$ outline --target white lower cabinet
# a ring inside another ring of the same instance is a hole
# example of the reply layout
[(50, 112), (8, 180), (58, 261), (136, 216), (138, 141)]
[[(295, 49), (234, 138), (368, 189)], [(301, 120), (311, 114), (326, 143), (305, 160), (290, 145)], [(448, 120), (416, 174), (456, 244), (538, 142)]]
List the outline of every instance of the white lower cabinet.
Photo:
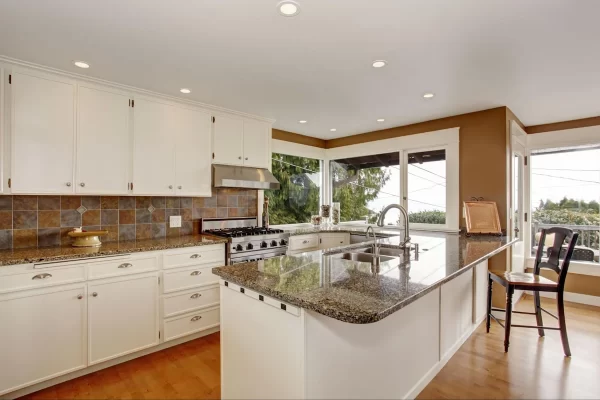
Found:
[(0, 358), (2, 362), (0, 377), (0, 395), (61, 375), (86, 367), (86, 298), (85, 283), (50, 288), (30, 290), (0, 295)]
[(153, 273), (148, 275), (133, 275), (115, 280), (107, 280), (90, 283), (88, 289), (89, 304), (88, 308), (89, 328), (89, 365), (95, 364), (158, 344), (158, 273)]
[(342, 246), (350, 244), (350, 235), (347, 233), (321, 233), (319, 236), (319, 249), (328, 249)]
[(219, 326), (220, 320), (220, 311), (219, 306), (211, 309), (199, 311), (168, 319), (164, 323), (164, 340), (167, 341), (175, 339), (195, 333), (204, 330)]

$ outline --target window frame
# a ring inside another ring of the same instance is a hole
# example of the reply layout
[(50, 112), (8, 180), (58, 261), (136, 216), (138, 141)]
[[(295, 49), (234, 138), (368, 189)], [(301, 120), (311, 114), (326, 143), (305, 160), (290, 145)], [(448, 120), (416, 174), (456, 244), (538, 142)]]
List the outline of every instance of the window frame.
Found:
[[(532, 255), (530, 250), (533, 245), (531, 241), (533, 225), (531, 198), (532, 182), (530, 163), (532, 153), (541, 150), (564, 147), (574, 147), (600, 145), (600, 126), (592, 126), (590, 127), (578, 128), (533, 134), (527, 135), (526, 156), (529, 161), (525, 169), (524, 178), (524, 202), (526, 202), (524, 209), (528, 216), (525, 226), (526, 230), (524, 238), (526, 251), (525, 258), (525, 268), (534, 268), (535, 256)], [(569, 273), (573, 273), (594, 276), (600, 276), (600, 263), (574, 260), (571, 260), (570, 264)]]

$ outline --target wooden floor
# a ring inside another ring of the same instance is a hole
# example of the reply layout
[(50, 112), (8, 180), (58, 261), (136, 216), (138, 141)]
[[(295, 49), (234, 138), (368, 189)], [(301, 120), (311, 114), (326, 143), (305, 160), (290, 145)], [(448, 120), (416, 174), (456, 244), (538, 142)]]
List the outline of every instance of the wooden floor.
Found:
[[(570, 304), (566, 306), (567, 324), (573, 357), (564, 358), (558, 332), (548, 331), (545, 339), (538, 338), (536, 330), (513, 328), (509, 354), (503, 353), (503, 329), (498, 325), (493, 323), (491, 334), (486, 334), (482, 324), (420, 395), (419, 399), (437, 398), (442, 399), (459, 398), (463, 399), (500, 398), (551, 398), (555, 399), (574, 398), (600, 398), (600, 308)], [(220, 397), (219, 333), (212, 335), (125, 363), (31, 394), (28, 398), (41, 399), (211, 399)], [(516, 310), (532, 310), (533, 304), (530, 297), (519, 302)], [(532, 323), (530, 316), (514, 315), (513, 322)], [(554, 301), (543, 299), (544, 307), (550, 310), (555, 309)], [(556, 323), (549, 317), (545, 317), (544, 324)]]

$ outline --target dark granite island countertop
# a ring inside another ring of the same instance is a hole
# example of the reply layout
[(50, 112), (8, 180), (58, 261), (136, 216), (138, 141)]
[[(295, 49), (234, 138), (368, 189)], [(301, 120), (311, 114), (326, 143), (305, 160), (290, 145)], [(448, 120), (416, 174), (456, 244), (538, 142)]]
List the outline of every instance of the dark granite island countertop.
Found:
[(102, 244), (102, 246), (94, 248), (73, 247), (69, 246), (40, 248), (26, 248), (0, 251), (0, 266), (57, 261), (66, 261), (76, 259), (89, 258), (148, 251), (153, 251), (226, 243), (227, 239), (204, 234), (199, 234), (174, 237), (169, 237), (161, 239), (108, 242)]
[[(475, 236), (471, 237), (455, 234), (418, 232), (411, 235), (413, 243), (418, 243), (420, 247), (418, 260), (412, 252), (410, 260), (399, 259), (381, 263), (378, 269), (368, 263), (341, 259), (336, 253), (368, 246), (373, 241), (338, 248), (332, 251), (315, 251), (289, 256), (283, 256), (261, 261), (214, 268), (213, 273), (228, 281), (291, 304), (348, 323), (363, 324), (376, 322), (399, 310), (480, 263), (511, 246), (514, 242), (507, 237)], [(377, 240), (384, 246), (398, 246), (398, 237)]]

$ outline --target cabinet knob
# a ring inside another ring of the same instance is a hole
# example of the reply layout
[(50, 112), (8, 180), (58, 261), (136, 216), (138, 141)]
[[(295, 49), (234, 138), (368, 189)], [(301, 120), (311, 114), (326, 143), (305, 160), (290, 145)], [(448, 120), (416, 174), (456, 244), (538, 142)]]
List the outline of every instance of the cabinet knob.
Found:
[(169, 185), (169, 189), (173, 189), (173, 185)]
[(93, 297), (97, 297), (98, 295), (98, 293), (97, 292), (93, 292), (92, 295)]
[(201, 319), (203, 317), (199, 316), (195, 316), (189, 321), (194, 322), (195, 322)]
[(79, 300), (83, 299), (83, 294), (82, 296), (81, 294), (77, 296), (78, 301)]
[(248, 160), (248, 157), (246, 157), (245, 160)]
[(178, 189), (181, 190), (182, 188), (181, 184), (180, 186), (179, 184)]
[(308, 240), (302, 240), (304, 241), (301, 243), (306, 244), (308, 243)]
[(66, 185), (67, 187), (71, 187), (72, 183), (71, 185), (71, 182), (67, 182)]
[(81, 187), (85, 187), (85, 183), (83, 182), (81, 182), (80, 185)]
[(240, 160), (243, 158), (240, 156), (237, 158)]

